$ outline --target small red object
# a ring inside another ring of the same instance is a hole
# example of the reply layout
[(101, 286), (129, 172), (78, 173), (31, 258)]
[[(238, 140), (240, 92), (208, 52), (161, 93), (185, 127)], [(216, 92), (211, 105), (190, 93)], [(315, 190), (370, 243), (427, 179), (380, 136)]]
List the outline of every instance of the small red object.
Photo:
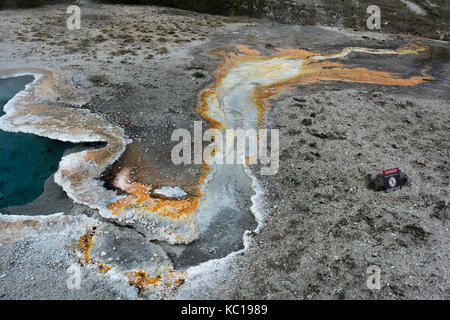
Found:
[(383, 172), (383, 176), (385, 176), (398, 173), (400, 172), (399, 168), (395, 168), (391, 169), (385, 170)]

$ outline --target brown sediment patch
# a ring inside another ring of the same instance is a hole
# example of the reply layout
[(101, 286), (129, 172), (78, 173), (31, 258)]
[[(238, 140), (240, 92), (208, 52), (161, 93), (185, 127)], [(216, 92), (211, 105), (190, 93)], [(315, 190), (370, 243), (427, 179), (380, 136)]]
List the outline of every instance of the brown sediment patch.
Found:
[(86, 152), (84, 159), (88, 162), (93, 161), (97, 163), (100, 163), (104, 160), (103, 159), (107, 158), (111, 156), (111, 150), (108, 149), (110, 148), (104, 148), (100, 150), (91, 150)]
[(5, 214), (0, 216), (0, 245), (6, 243), (23, 239), (36, 237), (49, 233), (57, 234), (64, 233), (69, 229), (73, 229), (74, 225), (78, 219), (73, 216), (69, 216), (61, 214), (56, 214), (41, 216), (17, 216)]
[(19, 221), (8, 221), (0, 220), (0, 230), (2, 231), (0, 235), (0, 244), (6, 243), (16, 239), (19, 239), (27, 234), (27, 230), (31, 229), (35, 230), (39, 230), (40, 222), (35, 220)]
[(119, 160), (110, 168), (104, 173), (106, 185), (111, 189), (115, 188), (114, 183), (115, 178), (123, 168), (130, 168), (129, 180), (138, 183), (146, 185), (153, 189), (157, 189), (166, 186), (170, 186), (175, 183), (180, 186), (188, 193), (194, 195), (198, 195), (197, 175), (192, 174), (180, 175), (176, 176), (168, 174), (164, 174), (162, 170), (168, 167), (164, 167), (164, 163), (159, 162), (153, 157), (151, 152), (147, 151), (148, 144), (146, 141), (142, 142), (135, 141), (129, 144)]

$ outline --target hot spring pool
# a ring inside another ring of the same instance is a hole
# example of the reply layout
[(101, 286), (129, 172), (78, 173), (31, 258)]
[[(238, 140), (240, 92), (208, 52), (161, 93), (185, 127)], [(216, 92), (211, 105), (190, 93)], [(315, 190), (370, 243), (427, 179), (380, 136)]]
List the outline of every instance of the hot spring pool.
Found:
[[(32, 134), (16, 133), (11, 133), (0, 130), (0, 209), (11, 206), (17, 206), (24, 205), (34, 200), (41, 195), (44, 190), (44, 183), (57, 169), (64, 151), (75, 146), (74, 144), (57, 141), (37, 136)], [(34, 76), (28, 75), (11, 78), (0, 79), (0, 116), (4, 115), (3, 108), (6, 103), (17, 93), (24, 89), (27, 84), (34, 80)]]

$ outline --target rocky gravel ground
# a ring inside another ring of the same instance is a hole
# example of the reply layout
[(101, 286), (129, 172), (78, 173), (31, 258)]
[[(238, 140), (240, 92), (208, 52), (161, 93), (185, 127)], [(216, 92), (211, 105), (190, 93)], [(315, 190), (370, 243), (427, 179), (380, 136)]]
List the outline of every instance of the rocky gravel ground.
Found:
[[(432, 99), (421, 99), (416, 89), (405, 95), (391, 88), (383, 89), (376, 86), (358, 85), (350, 89), (346, 84), (316, 85), (320, 92), (298, 89), (275, 103), (271, 116), (273, 127), (282, 127), (280, 173), (273, 178), (264, 179), (268, 190), (268, 202), (272, 209), (267, 228), (254, 239), (257, 244), (243, 260), (251, 263), (242, 265), (243, 278), (237, 277), (233, 287), (246, 289), (230, 289), (230, 296), (238, 298), (260, 297), (282, 299), (356, 299), (440, 299), (449, 297), (448, 184), (448, 103), (437, 96)], [(364, 177), (368, 173), (376, 173), (390, 167), (399, 167), (409, 175), (410, 185), (395, 193), (373, 192), (366, 187)], [(366, 286), (367, 268), (374, 265), (381, 269), (381, 291), (371, 291)]]

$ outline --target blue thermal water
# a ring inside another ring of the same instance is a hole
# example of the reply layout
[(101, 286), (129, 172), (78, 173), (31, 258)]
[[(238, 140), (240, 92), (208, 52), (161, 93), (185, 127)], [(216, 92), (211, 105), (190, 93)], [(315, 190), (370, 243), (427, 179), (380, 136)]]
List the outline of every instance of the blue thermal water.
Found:
[[(40, 137), (32, 134), (16, 133), (11, 133), (0, 130), (0, 209), (9, 206), (18, 206), (26, 204), (34, 200), (42, 194), (45, 181), (58, 169), (58, 165), (65, 150), (74, 146), (74, 144), (62, 142)], [(17, 93), (23, 90), (27, 84), (34, 80), (34, 76), (19, 76), (19, 77), (0, 79), (0, 117), (4, 114), (3, 109), (4, 105)]]

